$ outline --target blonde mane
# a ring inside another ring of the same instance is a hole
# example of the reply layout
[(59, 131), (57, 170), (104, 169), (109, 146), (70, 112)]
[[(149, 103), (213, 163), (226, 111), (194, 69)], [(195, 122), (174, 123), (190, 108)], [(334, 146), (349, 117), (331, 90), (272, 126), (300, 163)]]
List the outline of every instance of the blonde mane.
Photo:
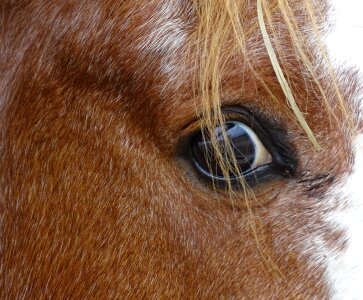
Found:
[[(228, 61), (238, 53), (246, 66), (268, 92), (274, 101), (279, 101), (267, 84), (250, 61), (246, 41), (253, 33), (259, 33), (262, 37), (265, 49), (287, 103), (291, 110), (290, 112), (304, 131), (315, 148), (319, 150), (321, 148), (315, 135), (304, 117), (305, 112), (298, 105), (287, 78), (290, 78), (289, 70), (280, 66), (285, 62), (284, 50), (276, 29), (280, 24), (273, 24), (273, 15), (278, 13), (286, 27), (294, 48), (294, 54), (302, 64), (309, 78), (318, 88), (320, 97), (329, 117), (335, 119), (337, 114), (333, 110), (315, 69), (310, 53), (311, 43), (308, 39), (304, 30), (300, 28), (296, 14), (288, 0), (278, 0), (274, 1), (256, 0), (256, 4), (244, 0), (193, 0), (198, 12), (199, 26), (197, 30), (197, 52), (200, 58), (199, 63), (196, 67), (198, 71), (195, 82), (198, 82), (196, 89), (202, 102), (201, 126), (210, 137), (225, 177), (229, 179), (229, 174), (239, 173), (234, 156), (228, 143), (222, 148), (213, 137), (214, 128), (219, 124), (224, 124), (224, 118), (221, 109), (221, 75), (225, 69)], [(309, 26), (310, 31), (314, 37), (319, 54), (328, 68), (328, 74), (330, 78), (331, 86), (337, 96), (339, 109), (348, 120), (348, 115), (336, 77), (322, 41), (322, 21), (323, 17), (319, 14), (319, 22), (314, 8), (316, 4), (311, 0), (300, 0), (299, 9)], [(246, 23), (244, 13), (251, 10), (252, 6), (255, 10), (257, 22), (252, 24)], [(232, 164), (226, 164), (223, 158), (227, 156)]]

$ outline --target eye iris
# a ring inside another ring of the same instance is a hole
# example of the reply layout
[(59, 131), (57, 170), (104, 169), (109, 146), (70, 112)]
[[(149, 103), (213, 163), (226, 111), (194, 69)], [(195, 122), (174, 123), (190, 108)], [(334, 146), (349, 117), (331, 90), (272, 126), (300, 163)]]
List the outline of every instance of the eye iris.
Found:
[[(244, 173), (251, 169), (256, 157), (256, 146), (244, 124), (237, 122), (229, 121), (224, 124), (226, 135), (224, 136), (222, 127), (217, 127), (214, 133), (221, 149), (223, 149), (225, 142), (225, 136), (227, 137), (232, 148), (240, 172)], [(217, 156), (210, 140), (206, 138), (204, 140), (201, 132), (192, 140), (192, 152), (196, 165), (202, 172), (212, 176), (223, 177), (223, 172), (217, 160)], [(226, 156), (224, 159), (226, 163), (234, 164)], [(235, 175), (231, 174), (229, 175), (232, 177)]]

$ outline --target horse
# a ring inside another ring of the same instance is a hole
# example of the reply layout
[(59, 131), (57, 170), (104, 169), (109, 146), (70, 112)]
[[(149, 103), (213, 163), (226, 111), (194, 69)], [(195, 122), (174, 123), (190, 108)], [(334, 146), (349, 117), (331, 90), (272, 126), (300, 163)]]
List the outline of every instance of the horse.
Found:
[(0, 8), (0, 299), (363, 299), (363, 236), (362, 155), (363, 49), (359, 39), (363, 32), (363, 7), (359, 0), (162, 0), (136, 1), (94, 0), (1, 0)]

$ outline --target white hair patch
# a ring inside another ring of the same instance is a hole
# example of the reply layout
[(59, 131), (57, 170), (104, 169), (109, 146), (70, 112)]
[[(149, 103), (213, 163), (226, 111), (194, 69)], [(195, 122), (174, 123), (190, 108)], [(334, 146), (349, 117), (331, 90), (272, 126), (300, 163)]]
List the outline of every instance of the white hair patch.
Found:
[(335, 229), (341, 230), (344, 234), (342, 238), (345, 240), (345, 246), (341, 251), (337, 250), (329, 250), (324, 254), (327, 268), (327, 278), (332, 290), (332, 298), (339, 300), (345, 299), (352, 300), (363, 299), (363, 236), (362, 232), (363, 228), (363, 186), (362, 182), (363, 176), (363, 134), (360, 134), (354, 144), (355, 159), (352, 173), (348, 175), (345, 181), (335, 187), (331, 192), (332, 202), (328, 198), (328, 203), (333, 203), (335, 199), (342, 202), (340, 207), (334, 212), (328, 216), (328, 220), (331, 226)]

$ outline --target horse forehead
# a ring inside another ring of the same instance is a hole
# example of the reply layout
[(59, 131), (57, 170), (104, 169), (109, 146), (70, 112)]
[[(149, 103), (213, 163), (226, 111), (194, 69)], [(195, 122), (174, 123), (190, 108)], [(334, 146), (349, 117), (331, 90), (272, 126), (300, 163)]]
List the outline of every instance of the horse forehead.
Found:
[[(138, 82), (153, 79), (153, 83), (151, 89), (158, 94), (171, 90), (175, 91), (187, 81), (188, 67), (189, 64), (185, 57), (186, 49), (187, 48), (191, 29), (190, 23), (194, 21), (194, 7), (190, 1), (171, 0), (169, 1), (154, 0), (146, 2), (144, 5), (129, 6), (130, 11), (127, 15), (127, 25), (123, 28), (122, 33), (123, 39), (120, 44), (126, 44), (127, 51), (124, 51), (125, 60), (129, 62), (128, 67)], [(156, 95), (159, 99), (161, 95)]]
[(150, 7), (151, 12), (143, 26), (147, 28), (148, 34), (143, 37), (138, 46), (139, 51), (148, 53), (153, 52), (164, 54), (179, 48), (185, 41), (186, 37), (185, 24), (185, 19), (182, 17), (187, 15), (187, 7), (178, 1), (158, 1)]

